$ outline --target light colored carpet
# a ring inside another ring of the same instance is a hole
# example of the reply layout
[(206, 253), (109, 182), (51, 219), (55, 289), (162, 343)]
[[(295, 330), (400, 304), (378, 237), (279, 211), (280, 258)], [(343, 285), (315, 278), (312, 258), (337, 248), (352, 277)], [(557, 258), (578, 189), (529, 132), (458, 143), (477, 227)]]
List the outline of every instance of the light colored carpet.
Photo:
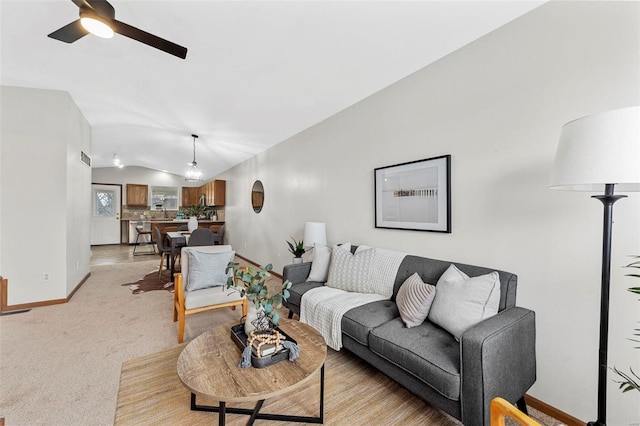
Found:
[[(120, 284), (135, 281), (158, 267), (157, 259), (126, 264), (93, 267), (91, 276), (67, 304), (37, 308), (25, 313), (0, 317), (0, 417), (5, 417), (7, 426), (48, 425), (108, 425), (113, 423), (121, 366), (124, 361), (177, 345), (176, 323), (172, 321), (173, 294), (166, 291), (155, 291), (134, 295), (129, 288)], [(210, 327), (240, 320), (240, 310), (220, 309), (187, 317), (184, 341), (189, 341)]]

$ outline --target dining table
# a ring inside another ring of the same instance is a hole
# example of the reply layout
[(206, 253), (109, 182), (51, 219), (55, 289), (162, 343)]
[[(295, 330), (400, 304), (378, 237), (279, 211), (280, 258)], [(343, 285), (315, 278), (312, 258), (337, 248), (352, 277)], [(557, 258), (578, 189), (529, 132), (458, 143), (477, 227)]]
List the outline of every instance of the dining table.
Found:
[(182, 247), (187, 246), (190, 235), (190, 232), (186, 231), (176, 231), (172, 232), (167, 232), (166, 234), (169, 245), (171, 249), (170, 256), (171, 281), (174, 281), (175, 266), (175, 262), (176, 258)]

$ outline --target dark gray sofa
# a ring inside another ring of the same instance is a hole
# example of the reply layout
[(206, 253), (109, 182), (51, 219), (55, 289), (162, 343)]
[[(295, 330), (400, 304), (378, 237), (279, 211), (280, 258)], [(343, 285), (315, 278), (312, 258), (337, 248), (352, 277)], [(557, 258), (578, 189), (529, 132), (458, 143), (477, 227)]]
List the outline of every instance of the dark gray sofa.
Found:
[[(517, 283), (517, 276), (513, 273), (498, 271), (501, 285), (501, 296), (498, 314), (481, 322), (464, 332), (459, 342), (450, 334), (427, 320), (420, 326), (406, 329), (394, 300), (400, 287), (409, 276), (417, 271), (424, 282), (436, 284), (439, 278), (452, 263), (471, 277), (491, 273), (492, 269), (408, 255), (403, 260), (397, 274), (391, 299), (371, 303), (349, 310), (342, 319), (342, 346), (369, 363), (433, 406), (450, 414), (469, 426), (490, 424), (490, 400), (499, 396), (524, 408), (524, 394), (536, 381), (535, 330), (535, 312), (515, 306)], [(311, 269), (311, 262), (284, 266), (283, 279), (291, 281), (290, 298), (283, 303), (289, 310), (289, 316), (299, 315), (302, 294), (325, 283), (306, 281)]]

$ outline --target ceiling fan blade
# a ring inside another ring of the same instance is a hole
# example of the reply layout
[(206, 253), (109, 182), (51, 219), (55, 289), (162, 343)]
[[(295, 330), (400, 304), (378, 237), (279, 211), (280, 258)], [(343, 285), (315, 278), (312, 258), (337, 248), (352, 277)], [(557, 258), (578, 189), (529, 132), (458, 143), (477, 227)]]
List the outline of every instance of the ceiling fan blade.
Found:
[(71, 0), (76, 3), (82, 11), (84, 7), (79, 4), (83, 3), (85, 4), (103, 18), (114, 19), (115, 17), (115, 10), (113, 6), (109, 2), (105, 0)]
[(114, 19), (110, 21), (113, 23), (115, 32), (163, 51), (170, 54), (178, 57), (184, 59), (186, 58), (187, 48), (174, 43), (124, 23)]
[(73, 3), (80, 8), (89, 8), (91, 7), (89, 3), (85, 0), (72, 0)]
[(89, 33), (81, 24), (79, 19), (55, 31), (48, 35), (48, 37), (68, 43), (72, 43), (81, 38)]

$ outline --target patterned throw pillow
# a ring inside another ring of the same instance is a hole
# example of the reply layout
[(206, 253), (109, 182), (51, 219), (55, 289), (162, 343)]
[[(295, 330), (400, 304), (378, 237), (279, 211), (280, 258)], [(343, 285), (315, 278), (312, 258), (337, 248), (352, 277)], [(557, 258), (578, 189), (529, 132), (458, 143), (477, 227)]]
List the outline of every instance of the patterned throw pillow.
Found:
[(498, 272), (492, 272), (488, 274), (471, 278), (458, 269), (455, 265), (451, 265), (440, 278), (436, 284), (437, 292), (429, 313), (428, 319), (451, 333), (459, 340), (464, 331), (485, 319), (497, 314), (500, 300), (500, 284)]
[(338, 245), (332, 247), (332, 252), (327, 283), (327, 286), (347, 291), (363, 293), (373, 293), (371, 286), (371, 274), (375, 253), (375, 249), (362, 250), (354, 254)]
[(430, 284), (424, 283), (418, 273), (415, 273), (404, 281), (397, 294), (396, 301), (401, 317), (408, 329), (422, 324), (427, 317), (436, 293), (436, 287)]

